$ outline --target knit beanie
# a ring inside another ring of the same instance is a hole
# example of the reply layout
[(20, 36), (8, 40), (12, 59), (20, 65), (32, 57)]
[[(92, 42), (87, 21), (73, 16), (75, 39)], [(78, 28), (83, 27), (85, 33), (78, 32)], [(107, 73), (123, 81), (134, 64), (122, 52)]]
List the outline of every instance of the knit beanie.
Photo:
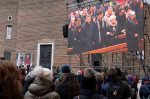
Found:
[(128, 79), (130, 80), (134, 80), (133, 76), (132, 75), (128, 75)]
[(33, 73), (35, 76), (36, 77), (42, 78), (47, 80), (52, 81), (52, 75), (51, 70), (47, 69), (49, 68), (44, 68), (41, 66), (36, 66), (33, 71)]
[(61, 69), (62, 73), (69, 73), (70, 71), (70, 67), (67, 65), (63, 65)]
[(83, 73), (81, 74), (84, 75), (84, 70), (79, 70)]

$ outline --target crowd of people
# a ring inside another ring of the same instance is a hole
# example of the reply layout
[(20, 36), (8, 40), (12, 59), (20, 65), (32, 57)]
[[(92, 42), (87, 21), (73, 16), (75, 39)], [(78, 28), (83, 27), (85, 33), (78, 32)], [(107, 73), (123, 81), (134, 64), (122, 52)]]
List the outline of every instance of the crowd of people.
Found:
[(76, 74), (72, 73), (70, 67), (67, 65), (63, 65), (61, 68), (60, 72), (54, 75), (48, 68), (45, 68), (41, 66), (37, 66), (23, 77), (22, 75), (24, 75), (23, 69), (18, 69), (14, 64), (9, 61), (8, 61), (2, 60), (4, 61), (0, 61), (0, 99), (149, 99), (150, 97), (150, 81), (149, 77), (143, 77), (140, 81), (138, 77), (134, 77), (131, 75), (126, 75), (128, 76), (123, 75), (120, 69), (118, 68), (110, 68), (107, 70), (107, 74), (104, 72), (99, 72), (95, 71), (93, 68), (87, 68), (83, 70), (78, 70)]
[(73, 50), (72, 51), (68, 51), (68, 54), (74, 54), (102, 48), (114, 45), (123, 43), (127, 43), (128, 50), (131, 51), (135, 51), (139, 50), (139, 42), (142, 42), (143, 34), (143, 0), (118, 0), (107, 3), (106, 3), (95, 6), (89, 7), (82, 10), (74, 11), (75, 12), (70, 12), (69, 16), (68, 37), (68, 48), (72, 48)]

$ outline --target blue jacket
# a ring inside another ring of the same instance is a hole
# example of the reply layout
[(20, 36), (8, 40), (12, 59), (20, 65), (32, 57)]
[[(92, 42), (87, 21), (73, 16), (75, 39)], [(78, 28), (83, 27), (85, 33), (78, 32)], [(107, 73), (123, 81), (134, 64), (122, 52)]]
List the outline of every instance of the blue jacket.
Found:
[(82, 80), (83, 76), (82, 75), (78, 75), (77, 78), (77, 79), (79, 83), (80, 84)]
[(147, 83), (141, 86), (139, 94), (140, 94), (140, 98), (143, 99), (148, 99), (148, 96), (150, 96), (150, 82)]

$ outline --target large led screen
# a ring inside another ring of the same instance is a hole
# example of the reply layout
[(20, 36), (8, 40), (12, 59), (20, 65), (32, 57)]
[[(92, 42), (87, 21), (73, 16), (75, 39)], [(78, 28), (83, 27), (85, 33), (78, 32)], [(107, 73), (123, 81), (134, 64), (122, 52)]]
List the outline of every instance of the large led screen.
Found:
[[(107, 51), (115, 51), (113, 50), (119, 51), (119, 49), (125, 49), (128, 51), (138, 51), (143, 49), (143, 2), (140, 0), (115, 0), (117, 1), (97, 5), (97, 6), (88, 7), (81, 10), (73, 11), (68, 14), (69, 18), (68, 31), (68, 47), (67, 52), (69, 55), (73, 54), (86, 53), (84, 52), (95, 51), (101, 49), (103, 49)], [(123, 46), (125, 47), (120, 47)]]

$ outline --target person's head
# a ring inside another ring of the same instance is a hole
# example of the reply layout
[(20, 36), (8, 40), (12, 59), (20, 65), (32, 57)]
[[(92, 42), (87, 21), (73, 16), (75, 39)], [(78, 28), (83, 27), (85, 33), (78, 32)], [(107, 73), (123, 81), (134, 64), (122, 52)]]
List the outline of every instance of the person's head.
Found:
[(88, 15), (86, 17), (86, 21), (89, 25), (91, 22), (91, 17), (92, 16)]
[(96, 8), (96, 6), (93, 6), (91, 8), (94, 12)]
[(119, 15), (123, 15), (125, 12), (123, 7), (120, 7), (119, 10)]
[(20, 72), (12, 62), (4, 60), (1, 60), (0, 63), (0, 87), (1, 85), (0, 90), (0, 99), (22, 99), (22, 93), (21, 95), (22, 90), (21, 92), (22, 89), (20, 77)]
[(71, 71), (69, 66), (67, 65), (63, 65), (61, 68), (62, 73), (70, 73), (70, 71)]
[(87, 15), (88, 12), (86, 7), (84, 10), (83, 8), (83, 14), (86, 15)]
[(135, 13), (135, 11), (131, 10), (128, 14), (128, 15), (132, 21), (136, 16)]
[(108, 7), (108, 3), (104, 3), (104, 7)]
[(132, 75), (128, 75), (128, 80), (134, 80), (133, 76)]
[(103, 11), (97, 10), (97, 16), (100, 21), (103, 17)]
[(78, 17), (79, 15), (79, 11), (75, 11), (75, 17)]
[(140, 2), (140, 8), (143, 8), (143, 2)]
[(116, 22), (116, 17), (117, 16), (114, 15), (110, 16), (109, 21), (113, 24), (117, 23)]
[(80, 32), (81, 32), (81, 28), (82, 30), (81, 25), (78, 25), (76, 28), (77, 31)]
[(29, 55), (27, 55), (27, 58), (29, 58)]
[(81, 18), (77, 18), (77, 25), (81, 25)]
[(116, 72), (115, 68), (109, 68), (108, 71), (108, 76), (115, 79), (117, 75), (117, 70)]
[(94, 70), (91, 68), (86, 68), (84, 71), (84, 77), (88, 78), (92, 78), (90, 77), (95, 76), (94, 74)]
[(142, 83), (142, 80), (139, 80), (138, 83)]
[(71, 24), (75, 25), (74, 24), (75, 22), (75, 18), (73, 16), (71, 19)]
[(111, 15), (113, 11), (113, 8), (110, 6), (108, 9), (108, 14)]
[(94, 90), (96, 87), (96, 79), (94, 74), (94, 70), (91, 68), (86, 68), (84, 71), (84, 75), (81, 82), (81, 89), (83, 89)]
[(43, 68), (42, 66), (36, 66), (33, 71), (34, 76), (37, 77), (50, 81), (52, 81), (52, 79), (53, 79), (51, 70), (47, 68)]
[(77, 76), (81, 76), (82, 74), (82, 73), (79, 69), (77, 72)]
[(120, 68), (115, 68), (117, 72), (118, 77), (119, 76), (122, 76), (122, 72), (121, 72)]
[(104, 81), (104, 78), (102, 74), (102, 73), (97, 72), (95, 75), (97, 81), (101, 81), (100, 82), (101, 85)]
[(21, 67), (20, 70), (21, 75), (25, 75), (25, 68), (23, 67)]

